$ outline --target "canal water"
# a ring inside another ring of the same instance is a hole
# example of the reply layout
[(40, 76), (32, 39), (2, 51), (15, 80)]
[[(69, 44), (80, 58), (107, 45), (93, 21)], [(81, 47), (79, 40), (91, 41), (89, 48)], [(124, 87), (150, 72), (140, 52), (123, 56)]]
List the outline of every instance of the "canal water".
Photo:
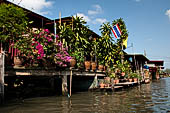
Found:
[(73, 94), (71, 98), (61, 96), (45, 97), (32, 98), (26, 99), (22, 101), (9, 102), (4, 105), (0, 107), (0, 113), (134, 113), (170, 113), (170, 78), (162, 78), (162, 79), (154, 81), (153, 81), (149, 84), (144, 84), (130, 88), (121, 91), (111, 92), (82, 92)]

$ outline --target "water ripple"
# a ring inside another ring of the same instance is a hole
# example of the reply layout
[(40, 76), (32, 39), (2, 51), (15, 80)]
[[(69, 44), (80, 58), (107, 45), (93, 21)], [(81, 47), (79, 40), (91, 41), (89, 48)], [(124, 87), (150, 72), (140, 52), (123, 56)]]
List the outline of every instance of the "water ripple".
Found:
[(165, 78), (167, 79), (162, 79), (158, 81), (153, 81), (152, 83), (148, 84), (143, 84), (139, 86), (131, 88), (125, 89), (126, 90), (111, 93), (103, 92), (84, 92), (73, 94), (71, 98), (70, 99), (66, 97), (61, 96), (57, 97), (45, 97), (33, 98), (27, 99), (22, 102), (15, 102), (9, 103), (1, 107), (0, 108), (0, 113), (170, 113), (170, 78)]

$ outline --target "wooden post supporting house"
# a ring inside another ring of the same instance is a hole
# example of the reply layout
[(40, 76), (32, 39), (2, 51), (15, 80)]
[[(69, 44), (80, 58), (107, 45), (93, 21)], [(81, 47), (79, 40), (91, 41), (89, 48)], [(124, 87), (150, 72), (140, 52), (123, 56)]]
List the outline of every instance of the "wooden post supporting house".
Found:
[(72, 73), (73, 75), (72, 70), (72, 66), (70, 69), (70, 94), (69, 92), (71, 98), (72, 92)]
[(68, 87), (67, 82), (67, 75), (63, 75), (62, 78), (62, 94), (64, 95), (68, 95), (68, 88), (67, 85)]
[(4, 56), (5, 56), (4, 53), (1, 52), (0, 55), (0, 103), (1, 105), (4, 101), (4, 59), (5, 61)]

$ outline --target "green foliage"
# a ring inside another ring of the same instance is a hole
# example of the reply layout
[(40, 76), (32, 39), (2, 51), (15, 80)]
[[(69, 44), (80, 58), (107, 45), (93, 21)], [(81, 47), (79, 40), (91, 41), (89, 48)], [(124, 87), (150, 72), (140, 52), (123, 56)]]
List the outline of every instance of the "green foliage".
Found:
[(115, 79), (116, 77), (116, 73), (110, 73), (109, 77), (110, 75), (110, 77)]
[(80, 66), (83, 61), (84, 61), (84, 57), (85, 55), (89, 55), (90, 54), (90, 50), (89, 50), (91, 43), (90, 45), (89, 38), (91, 35), (90, 31), (88, 30), (88, 26), (85, 26), (86, 22), (84, 21), (82, 17), (76, 17), (78, 16), (74, 17), (73, 18), (73, 22), (70, 24), (66, 25), (66, 23), (65, 23), (58, 28), (59, 30), (59, 36), (61, 40), (64, 39), (65, 39), (66, 42), (68, 46), (69, 53), (71, 56), (76, 58), (78, 66)]
[(127, 75), (132, 72), (130, 65), (130, 63), (128, 61), (124, 61), (123, 64), (119, 61), (116, 61), (116, 65), (114, 65), (114, 69), (117, 69), (121, 72), (125, 72), (126, 76)]
[(109, 66), (112, 66), (110, 65), (114, 64), (114, 60), (116, 52), (117, 52), (116, 49), (116, 45), (114, 43), (114, 39), (113, 41), (111, 35), (111, 31), (110, 27), (111, 27), (109, 23), (103, 23), (105, 24), (101, 25), (100, 32), (101, 30), (102, 35), (97, 41), (97, 55), (99, 62), (99, 64), (105, 64)]
[(27, 18), (26, 15), (26, 14), (23, 10), (23, 9), (16, 7), (15, 6), (10, 4), (6, 4), (2, 3), (1, 5), (0, 3), (0, 35), (1, 41), (5, 42), (6, 41), (10, 39), (14, 40), (14, 41), (19, 39), (20, 38), (22, 34), (27, 28), (28, 23), (29, 23)]
[[(112, 26), (109, 22), (102, 24), (100, 30), (101, 30), (101, 34), (102, 34), (101, 38), (98, 39), (97, 46), (97, 55), (99, 60), (99, 64), (100, 62), (112, 67), (115, 62), (116, 64), (116, 61), (121, 61), (121, 56), (124, 54), (122, 50), (122, 44), (123, 40), (127, 38), (128, 37), (128, 33), (124, 22), (122, 18), (115, 20), (112, 22)], [(113, 35), (111, 29), (115, 24), (116, 24), (118, 23), (122, 33), (121, 37), (115, 41), (113, 37)]]
[(133, 74), (133, 72), (129, 74), (129, 78), (139, 78), (139, 74), (134, 72)]
[(117, 40), (117, 45), (121, 47), (123, 42), (123, 39), (124, 41), (127, 37), (128, 39), (128, 31), (127, 31), (125, 23), (122, 18), (115, 20), (112, 22), (112, 26), (115, 26), (113, 25), (118, 24), (121, 30), (121, 34), (122, 33), (119, 40), (118, 38)]

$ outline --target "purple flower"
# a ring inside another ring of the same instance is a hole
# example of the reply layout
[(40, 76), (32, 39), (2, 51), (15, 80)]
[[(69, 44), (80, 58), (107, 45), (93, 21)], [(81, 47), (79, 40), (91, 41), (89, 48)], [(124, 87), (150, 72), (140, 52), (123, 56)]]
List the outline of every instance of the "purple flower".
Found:
[(60, 38), (59, 37), (56, 33), (56, 38)]

